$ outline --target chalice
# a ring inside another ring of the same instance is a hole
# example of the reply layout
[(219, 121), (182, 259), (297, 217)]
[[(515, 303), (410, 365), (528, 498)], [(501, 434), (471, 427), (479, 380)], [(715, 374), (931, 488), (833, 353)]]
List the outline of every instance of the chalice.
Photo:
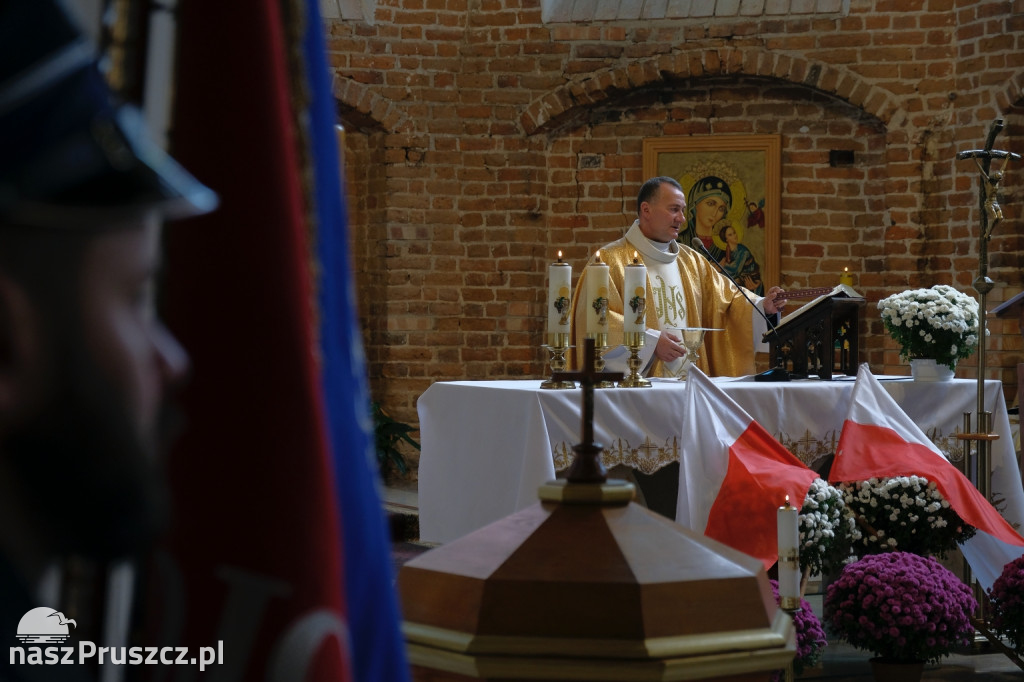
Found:
[(715, 328), (693, 327), (688, 327), (679, 329), (682, 344), (687, 351), (683, 365), (680, 370), (679, 375), (679, 380), (685, 380), (688, 374), (688, 369), (695, 364), (699, 356), (698, 351), (703, 344), (705, 333), (709, 331), (720, 331), (721, 329)]

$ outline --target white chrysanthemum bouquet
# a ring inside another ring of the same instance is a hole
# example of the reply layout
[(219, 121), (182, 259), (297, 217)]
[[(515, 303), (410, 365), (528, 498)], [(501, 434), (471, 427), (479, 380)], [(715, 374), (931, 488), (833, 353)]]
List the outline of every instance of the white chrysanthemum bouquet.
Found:
[(893, 478), (872, 478), (864, 481), (841, 483), (838, 488), (843, 491), (845, 506), (856, 520), (862, 533), (860, 540), (854, 543), (854, 553), (861, 555), (898, 550), (926, 556), (944, 557), (946, 553), (975, 534), (976, 529), (963, 521), (937, 488), (935, 483), (923, 477), (913, 475)]
[(846, 511), (843, 492), (819, 477), (812, 483), (799, 513), (798, 522), (800, 538), (800, 567), (802, 572), (807, 571), (820, 574), (830, 573), (841, 568), (844, 561), (850, 558), (849, 550), (851, 543), (860, 540), (861, 534), (852, 515)]
[(979, 338), (979, 307), (976, 300), (947, 285), (936, 285), (929, 289), (914, 289), (890, 296), (877, 303), (883, 322), (888, 332), (901, 347), (901, 357), (906, 359), (933, 358), (939, 364), (955, 369), (957, 359), (969, 357), (976, 349)]

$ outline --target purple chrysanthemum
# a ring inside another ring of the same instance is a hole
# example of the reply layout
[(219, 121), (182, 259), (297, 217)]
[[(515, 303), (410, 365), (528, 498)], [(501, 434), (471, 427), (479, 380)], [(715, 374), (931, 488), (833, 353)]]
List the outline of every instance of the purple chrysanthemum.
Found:
[(1005, 565), (1001, 574), (988, 592), (992, 611), (991, 625), (996, 632), (1009, 640), (1015, 650), (1019, 651), (1024, 650), (1024, 556)]
[(904, 552), (890, 552), (865, 557), (847, 566), (826, 592), (824, 604), (825, 623), (829, 630), (855, 647), (871, 651), (877, 656), (893, 659), (935, 661), (948, 654), (955, 645), (969, 643), (974, 630), (969, 618), (978, 606), (970, 590), (951, 572), (934, 559)]

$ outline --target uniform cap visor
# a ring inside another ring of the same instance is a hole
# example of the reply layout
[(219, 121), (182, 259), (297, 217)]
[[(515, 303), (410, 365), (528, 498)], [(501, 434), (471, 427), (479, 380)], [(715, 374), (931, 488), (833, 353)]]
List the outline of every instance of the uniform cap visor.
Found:
[(117, 106), (91, 58), (70, 69), (56, 72), (43, 66), (0, 86), (0, 141), (0, 218), (29, 224), (74, 225), (114, 222), (152, 211), (169, 220), (207, 213), (217, 206), (217, 197), (148, 138), (140, 113), (130, 106)]

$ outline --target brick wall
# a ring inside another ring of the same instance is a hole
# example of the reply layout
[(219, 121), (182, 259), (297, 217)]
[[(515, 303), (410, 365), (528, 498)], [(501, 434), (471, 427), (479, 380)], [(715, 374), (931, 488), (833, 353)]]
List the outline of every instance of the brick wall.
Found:
[[(910, 0), (852, 0), (846, 15), (544, 25), (538, 0), (392, 0), (378, 5), (374, 24), (333, 19), (326, 27), (346, 150), (360, 308), (374, 394), (396, 418), (416, 424), (415, 399), (435, 380), (541, 377), (546, 373), (543, 350), (545, 266), (561, 248), (577, 274), (594, 247), (618, 237), (634, 218), (644, 139), (675, 135), (779, 134), (782, 141), (780, 284), (790, 289), (832, 285), (845, 266), (855, 273), (855, 287), (867, 297), (864, 359), (878, 373), (909, 373), (886, 336), (872, 302), (904, 288), (949, 282), (970, 293), (978, 268), (978, 168), (955, 158), (956, 151), (981, 147), (993, 118), (1006, 119), (996, 147), (1024, 154), (1024, 1)], [(1002, 183), (1003, 219), (989, 245), (990, 307), (1024, 289), (1019, 267), (1024, 197), (1024, 164), (1009, 165)], [(985, 375), (1004, 380), (1010, 400), (1016, 389), (1016, 363), (1024, 361), (1021, 336), (1015, 319), (991, 324)], [(853, 151), (853, 165), (831, 167), (829, 150)], [(975, 356), (961, 363), (957, 376), (977, 376)]]

